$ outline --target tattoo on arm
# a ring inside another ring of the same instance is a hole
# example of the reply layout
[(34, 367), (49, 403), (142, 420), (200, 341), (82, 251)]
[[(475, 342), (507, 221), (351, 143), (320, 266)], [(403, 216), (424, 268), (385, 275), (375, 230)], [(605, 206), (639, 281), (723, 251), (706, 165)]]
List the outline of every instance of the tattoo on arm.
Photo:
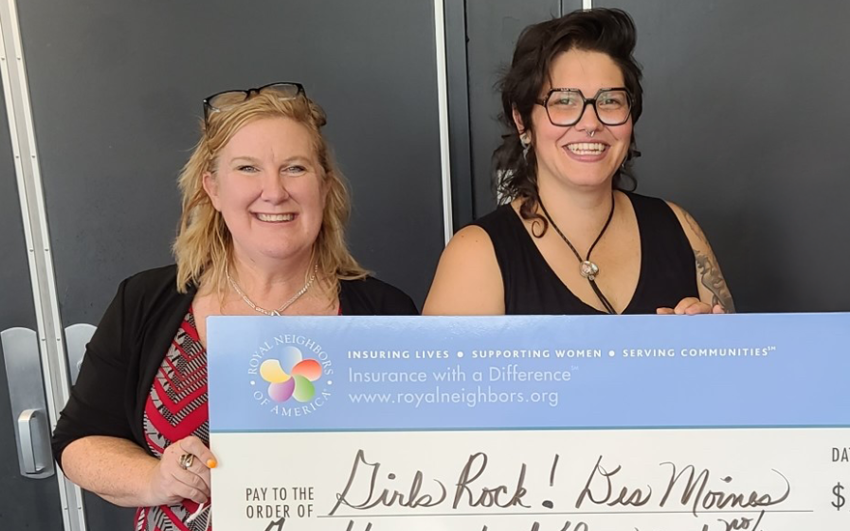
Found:
[(688, 212), (683, 210), (682, 212), (688, 224), (693, 231), (696, 235), (706, 246), (710, 245), (704, 233), (699, 226), (696, 221)]
[(720, 270), (712, 256), (698, 251), (694, 251), (695, 255), (697, 271), (701, 282), (712, 294), (712, 306), (720, 304), (723, 309), (726, 313), (735, 313), (734, 303), (730, 292)]
[(712, 306), (719, 304), (726, 313), (735, 313), (734, 303), (729, 289), (712, 252), (707, 238), (695, 219), (686, 211), (682, 210), (685, 219), (690, 228), (696, 236), (705, 246), (707, 253), (694, 249), (698, 276), (701, 282), (712, 295)]

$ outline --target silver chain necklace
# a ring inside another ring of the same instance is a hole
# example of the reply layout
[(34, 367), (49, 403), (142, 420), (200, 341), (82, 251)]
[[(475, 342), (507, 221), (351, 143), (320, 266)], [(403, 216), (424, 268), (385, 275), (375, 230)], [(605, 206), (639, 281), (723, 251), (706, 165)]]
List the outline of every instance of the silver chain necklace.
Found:
[(253, 311), (269, 316), (281, 316), (283, 312), (292, 305), (309, 290), (315, 280), (318, 266), (315, 266), (311, 275), (302, 288), (294, 295), (278, 308), (274, 310), (268, 310), (258, 306), (246, 295), (230, 275), (228, 266), (226, 264), (225, 271), (226, 278), (234, 290)]

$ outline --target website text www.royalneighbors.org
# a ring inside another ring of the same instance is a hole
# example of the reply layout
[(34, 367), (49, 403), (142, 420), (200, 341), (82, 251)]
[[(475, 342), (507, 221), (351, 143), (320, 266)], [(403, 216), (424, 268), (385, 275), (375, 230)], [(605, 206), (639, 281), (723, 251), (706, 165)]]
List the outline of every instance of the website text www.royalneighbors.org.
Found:
[(348, 393), (349, 399), (352, 403), (375, 404), (396, 404), (418, 408), (429, 405), (444, 404), (458, 404), (473, 408), (479, 405), (485, 404), (537, 403), (551, 407), (557, 407), (559, 400), (559, 393), (555, 391), (536, 391), (528, 393), (516, 391), (498, 391), (489, 386), (478, 386), (472, 390), (462, 388), (456, 391), (445, 391), (436, 386), (433, 390), (421, 392)]

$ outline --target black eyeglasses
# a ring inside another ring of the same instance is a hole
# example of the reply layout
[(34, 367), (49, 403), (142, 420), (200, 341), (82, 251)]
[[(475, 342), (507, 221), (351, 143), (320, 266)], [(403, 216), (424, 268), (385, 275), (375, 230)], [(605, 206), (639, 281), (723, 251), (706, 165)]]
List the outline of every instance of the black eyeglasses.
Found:
[(544, 98), (535, 102), (545, 108), (550, 121), (554, 126), (573, 126), (581, 120), (587, 105), (592, 105), (599, 121), (603, 124), (611, 126), (624, 124), (629, 119), (631, 108), (631, 96), (625, 87), (601, 88), (593, 98), (585, 98), (581, 90), (568, 88), (554, 88), (549, 91)]
[(204, 114), (205, 121), (207, 121), (212, 113), (226, 111), (260, 93), (270, 93), (282, 100), (292, 100), (302, 95), (306, 95), (303, 87), (300, 83), (290, 82), (276, 82), (261, 87), (244, 90), (230, 90), (217, 93), (208, 97), (203, 100)]

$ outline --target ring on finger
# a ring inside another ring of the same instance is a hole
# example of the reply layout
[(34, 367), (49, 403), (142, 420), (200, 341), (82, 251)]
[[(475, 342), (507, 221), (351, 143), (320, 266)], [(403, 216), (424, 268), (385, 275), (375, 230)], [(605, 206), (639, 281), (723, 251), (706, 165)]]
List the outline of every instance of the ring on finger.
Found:
[(194, 461), (194, 455), (190, 453), (185, 453), (180, 456), (178, 463), (180, 467), (184, 470), (188, 470), (192, 465)]

